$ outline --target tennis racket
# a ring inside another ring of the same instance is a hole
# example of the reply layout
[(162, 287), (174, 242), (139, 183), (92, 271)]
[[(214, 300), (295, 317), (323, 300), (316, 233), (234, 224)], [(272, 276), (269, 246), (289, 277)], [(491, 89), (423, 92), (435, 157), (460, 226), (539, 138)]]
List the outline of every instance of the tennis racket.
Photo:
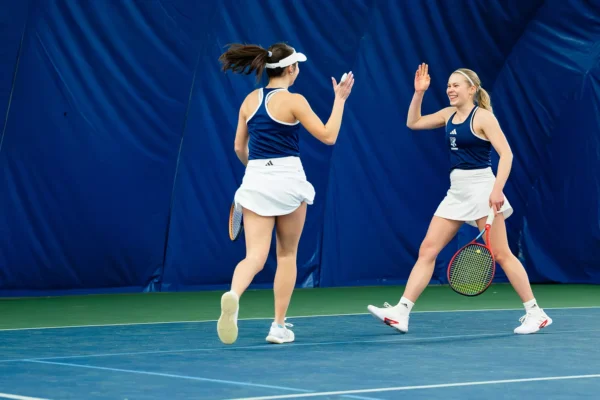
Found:
[[(494, 219), (495, 213), (492, 207), (486, 221), (485, 227), (474, 240), (467, 244), (457, 251), (451, 260), (448, 267), (447, 272), (448, 281), (451, 288), (456, 292), (465, 296), (476, 296), (481, 294), (486, 291), (491, 284), (495, 274), (495, 259), (491, 248), (490, 233), (491, 226)], [(486, 244), (478, 243), (477, 240), (481, 238), (485, 234)]]
[(229, 236), (232, 241), (236, 241), (241, 233), (243, 229), (243, 218), (242, 209), (240, 205), (236, 205), (235, 201), (230, 205), (229, 224)]

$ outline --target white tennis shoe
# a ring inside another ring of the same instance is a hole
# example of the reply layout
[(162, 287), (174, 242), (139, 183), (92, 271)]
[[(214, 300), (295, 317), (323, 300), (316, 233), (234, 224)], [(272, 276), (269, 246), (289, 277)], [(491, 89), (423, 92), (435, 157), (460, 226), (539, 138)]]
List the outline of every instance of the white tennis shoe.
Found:
[(514, 329), (514, 333), (519, 334), (530, 334), (538, 332), (539, 330), (549, 326), (553, 322), (551, 318), (547, 316), (545, 312), (540, 308), (536, 306), (533, 310), (529, 310), (526, 314), (519, 319), (521, 325)]
[(403, 333), (408, 333), (409, 312), (404, 305), (400, 304), (393, 306), (386, 302), (383, 309), (372, 305), (368, 305), (368, 311), (375, 317), (387, 325), (392, 327)]
[(237, 340), (238, 332), (237, 322), (239, 309), (239, 297), (233, 292), (229, 291), (229, 292), (224, 293), (221, 299), (221, 314), (217, 324), (217, 330), (219, 338), (224, 344), (232, 344)]
[(280, 344), (294, 342), (295, 338), (294, 332), (288, 329), (288, 327), (292, 327), (293, 325), (289, 323), (285, 323), (285, 325), (278, 325), (277, 323), (273, 322), (270, 329), (268, 336), (266, 337), (266, 341), (271, 343)]

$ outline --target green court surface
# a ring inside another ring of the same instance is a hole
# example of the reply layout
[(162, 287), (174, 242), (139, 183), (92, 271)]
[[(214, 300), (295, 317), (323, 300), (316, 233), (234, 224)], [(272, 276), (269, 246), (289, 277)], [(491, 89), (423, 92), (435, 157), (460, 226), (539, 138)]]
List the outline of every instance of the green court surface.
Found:
[[(219, 301), (223, 291), (203, 291), (205, 292), (122, 294), (25, 298), (0, 298), (0, 329), (122, 324), (216, 320), (220, 314)], [(385, 301), (395, 305), (402, 294), (403, 286), (385, 286), (314, 289), (296, 289), (288, 314), (289, 317), (302, 316), (352, 314), (367, 314), (367, 304), (382, 305)], [(413, 312), (500, 309), (523, 309), (521, 301), (509, 284), (494, 284), (482, 296), (466, 297), (456, 294), (447, 286), (429, 286), (414, 307)], [(600, 286), (586, 285), (533, 285), (534, 293), (541, 307), (548, 308), (600, 306)], [(239, 317), (243, 319), (258, 318), (271, 318), (273, 314), (273, 290), (248, 290), (241, 299)]]

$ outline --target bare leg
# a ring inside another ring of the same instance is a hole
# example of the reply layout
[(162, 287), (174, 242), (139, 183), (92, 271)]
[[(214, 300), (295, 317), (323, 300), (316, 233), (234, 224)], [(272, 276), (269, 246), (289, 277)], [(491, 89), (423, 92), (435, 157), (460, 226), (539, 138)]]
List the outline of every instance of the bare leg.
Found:
[(221, 298), (221, 314), (217, 323), (217, 332), (220, 340), (226, 344), (232, 344), (237, 340), (238, 332), (237, 322), (239, 307), (239, 299), (253, 280), (256, 274), (262, 270), (266, 261), (269, 251), (275, 218), (273, 217), (264, 217), (244, 208), (243, 213), (246, 244), (246, 256), (237, 266), (234, 272), (231, 288), (232, 290), (223, 294)]
[[(541, 329), (551, 325), (553, 321), (538, 305), (531, 288), (528, 276), (525, 269), (519, 260), (512, 253), (508, 245), (504, 215), (500, 213), (495, 216), (495, 219), (491, 229), (490, 236), (492, 251), (496, 259), (506, 274), (510, 282), (521, 299), (527, 314), (520, 319), (521, 325), (514, 329), (515, 334), (531, 334), (537, 332)], [(481, 230), (484, 228), (486, 218), (476, 221)]]
[(267, 259), (270, 247), (273, 229), (275, 221), (275, 217), (264, 217), (244, 208), (243, 213), (246, 247), (246, 257), (238, 263), (234, 272), (231, 288), (240, 298), (254, 278), (256, 274), (262, 270)]
[(295, 286), (297, 274), (297, 253), (299, 242), (304, 225), (307, 207), (306, 203), (302, 203), (300, 207), (291, 214), (277, 217), (276, 231), (277, 239), (277, 269), (274, 284), (275, 308), (275, 322), (280, 325), (284, 324), (285, 317), (291, 298)]
[[(490, 237), (493, 253), (496, 260), (501, 266), (510, 282), (521, 299), (524, 304), (534, 299), (534, 296), (532, 291), (527, 273), (519, 259), (512, 253), (509, 247), (504, 217), (502, 213), (498, 213), (495, 217), (490, 233)], [(477, 224), (480, 230), (484, 229), (487, 216), (477, 221)]]
[(452, 239), (461, 227), (464, 222), (449, 220), (434, 216), (428, 229), (426, 236), (421, 245), (418, 258), (411, 272), (404, 292), (403, 297), (414, 303), (418, 298), (430, 282), (434, 269), (437, 257), (441, 251)]
[(435, 216), (432, 219), (425, 238), (420, 247), (418, 259), (413, 268), (410, 275), (404, 292), (398, 304), (392, 307), (386, 303), (384, 309), (370, 305), (367, 307), (370, 313), (379, 320), (403, 333), (408, 333), (409, 315), (415, 302), (429, 283), (435, 267), (435, 261), (440, 252), (450, 241), (461, 227), (464, 222), (449, 220)]

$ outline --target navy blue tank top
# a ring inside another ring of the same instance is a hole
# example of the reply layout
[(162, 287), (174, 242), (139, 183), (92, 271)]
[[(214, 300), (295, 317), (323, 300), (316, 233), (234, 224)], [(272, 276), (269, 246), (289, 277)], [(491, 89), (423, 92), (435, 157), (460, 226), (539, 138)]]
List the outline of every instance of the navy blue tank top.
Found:
[(299, 130), (300, 126), (299, 121), (292, 123), (279, 121), (270, 115), (267, 108), (267, 104), (271, 96), (277, 92), (287, 90), (280, 88), (261, 88), (259, 92), (259, 105), (255, 112), (247, 121), (249, 136), (249, 160), (277, 158), (300, 155), (299, 148)]
[(454, 169), (470, 170), (475, 169), (483, 169), (491, 166), (491, 142), (476, 135), (473, 128), (473, 120), (475, 112), (479, 107), (475, 106), (470, 113), (464, 122), (456, 124), (451, 121), (457, 113), (453, 113), (446, 125), (446, 142), (450, 150), (450, 160), (451, 164), (450, 171)]

